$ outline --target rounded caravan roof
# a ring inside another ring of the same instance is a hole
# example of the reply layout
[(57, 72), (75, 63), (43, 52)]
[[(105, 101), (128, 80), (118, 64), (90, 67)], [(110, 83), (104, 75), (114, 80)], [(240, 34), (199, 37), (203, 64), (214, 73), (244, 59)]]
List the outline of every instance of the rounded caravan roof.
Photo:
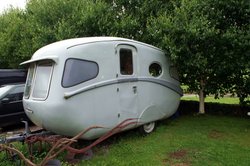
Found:
[[(85, 37), (81, 38), (76, 38), (68, 39), (52, 43), (41, 48), (36, 51), (33, 55), (31, 59), (22, 63), (21, 64), (21, 65), (30, 63), (41, 60), (51, 59), (56, 62), (57, 62), (58, 57), (55, 54), (58, 50), (67, 49), (71, 48), (75, 46), (91, 43), (100, 42), (111, 41), (115, 41), (128, 42), (146, 46), (146, 47), (150, 47), (159, 51), (163, 52), (162, 50), (154, 46), (141, 42), (134, 40), (124, 38), (114, 37)], [(46, 54), (43, 53), (46, 52)]]

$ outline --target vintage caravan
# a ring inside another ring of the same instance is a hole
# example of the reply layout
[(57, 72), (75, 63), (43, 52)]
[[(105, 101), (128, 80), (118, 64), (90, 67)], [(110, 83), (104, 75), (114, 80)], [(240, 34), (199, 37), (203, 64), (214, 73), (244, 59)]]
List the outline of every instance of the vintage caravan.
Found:
[(82, 139), (93, 139), (101, 136), (121, 122), (130, 118), (136, 118), (138, 123), (128, 126), (126, 129), (134, 128), (140, 126), (145, 133), (150, 133), (154, 129), (156, 121), (170, 116), (174, 114), (179, 104), (182, 93), (175, 68), (171, 64), (169, 58), (159, 49), (153, 46), (140, 42), (123, 38), (109, 37), (91, 37), (87, 38), (71, 39), (57, 42), (44, 47), (35, 52), (31, 59), (21, 64), (29, 64), (29, 68), (23, 100), (24, 110), (33, 123), (45, 129), (62, 135), (73, 136), (88, 127), (96, 125), (106, 127), (89, 131)]

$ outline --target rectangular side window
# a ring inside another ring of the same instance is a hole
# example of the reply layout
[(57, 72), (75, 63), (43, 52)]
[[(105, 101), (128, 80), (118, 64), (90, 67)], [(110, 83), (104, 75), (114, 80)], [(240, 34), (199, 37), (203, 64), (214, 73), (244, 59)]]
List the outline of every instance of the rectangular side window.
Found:
[(37, 65), (36, 70), (36, 74), (34, 82), (34, 87), (32, 97), (36, 98), (37, 99), (45, 100), (48, 94), (50, 82), (52, 72), (53, 68), (53, 64), (50, 62), (39, 62)]
[(35, 64), (34, 63), (30, 65), (28, 75), (26, 80), (26, 84), (24, 92), (24, 96), (26, 99), (29, 98), (31, 92), (31, 88), (34, 77), (35, 68)]
[(132, 75), (133, 73), (133, 59), (132, 50), (128, 49), (121, 48), (119, 53), (120, 55), (120, 73), (123, 75)]
[(22, 101), (23, 94), (24, 90), (24, 86), (19, 86), (17, 87), (10, 92), (6, 97), (9, 98), (10, 102), (15, 102)]
[(97, 63), (93, 61), (86, 61), (88, 60), (70, 58), (66, 60), (63, 76), (62, 82), (62, 86), (65, 87), (65, 88), (74, 86), (92, 79), (96, 78), (99, 72), (99, 67)]

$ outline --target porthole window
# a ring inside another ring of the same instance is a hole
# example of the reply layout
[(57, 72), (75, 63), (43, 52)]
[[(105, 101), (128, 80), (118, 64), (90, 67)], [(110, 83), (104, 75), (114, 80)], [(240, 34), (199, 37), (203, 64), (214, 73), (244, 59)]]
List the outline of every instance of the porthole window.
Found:
[(65, 87), (69, 87), (74, 86), (76, 85), (92, 79), (96, 77), (98, 74), (99, 70), (98, 66), (96, 62), (78, 59), (75, 59), (71, 58), (66, 61), (65, 66), (62, 82), (62, 86)]
[(149, 72), (151, 76), (156, 77), (160, 76), (162, 72), (162, 70), (161, 66), (157, 63), (152, 63), (149, 67)]

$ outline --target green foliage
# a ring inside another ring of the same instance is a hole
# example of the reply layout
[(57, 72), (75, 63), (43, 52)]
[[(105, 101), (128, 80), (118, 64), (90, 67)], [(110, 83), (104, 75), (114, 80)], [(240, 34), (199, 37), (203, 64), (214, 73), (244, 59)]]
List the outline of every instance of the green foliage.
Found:
[(116, 0), (112, 1), (108, 0), (104, 0), (109, 6), (111, 10), (110, 12), (112, 13), (110, 17), (112, 18), (113, 23), (108, 34), (112, 35), (113, 36), (117, 36), (124, 37), (137, 40), (144, 42), (153, 44), (150, 37), (148, 33), (147, 26), (148, 19), (151, 17), (155, 17), (160, 11), (167, 11), (170, 7), (171, 9), (171, 5), (170, 1), (158, 0), (146, 0), (148, 1), (140, 0), (135, 0), (131, 1), (123, 0)]
[[(228, 1), (218, 1), (208, 0), (204, 1), (198, 0), (190, 0), (192, 1), (183, 0), (183, 1), (176, 3), (172, 12), (160, 14), (156, 19), (153, 16), (148, 23), (148, 29), (155, 42), (158, 38), (158, 46), (165, 50), (167, 50), (177, 66), (181, 74), (181, 79), (183, 83), (189, 86), (189, 90), (197, 92), (202, 89), (201, 80), (204, 82), (204, 87), (205, 95), (212, 94), (218, 96), (222, 96), (228, 92), (234, 92), (237, 87), (241, 88), (237, 81), (241, 80), (241, 84), (245, 85), (246, 80), (241, 78), (243, 75), (249, 75), (249, 62), (250, 64), (249, 54), (250, 50), (249, 25), (250, 15), (249, 4), (246, 0), (238, 1), (234, 0)], [(244, 91), (247, 89), (243, 87)]]
[(7, 68), (16, 67), (16, 63), (20, 62), (24, 59), (23, 56), (24, 55), (22, 51), (24, 44), (25, 46), (25, 41), (22, 39), (26, 37), (25, 35), (26, 27), (26, 23), (24, 19), (24, 12), (18, 9), (10, 9), (10, 11), (5, 13), (2, 15), (0, 15), (0, 25), (1, 23), (0, 30), (0, 57), (1, 61), (0, 62), (1, 68)]
[(0, 32), (0, 48), (1, 68), (14, 68), (18, 67), (19, 63), (30, 58), (35, 51), (43, 46), (59, 40), (70, 38), (89, 36), (96, 36), (105, 35), (102, 30), (102, 28), (109, 20), (105, 17), (108, 10), (106, 4), (101, 1), (93, 1), (85, 0), (81, 1), (75, 0), (71, 0), (67, 1), (63, 0), (53, 0), (49, 1), (45, 0), (29, 0), (25, 11), (21, 11), (17, 9), (12, 9), (0, 16), (0, 21), (1, 25)]
[(238, 95), (242, 103), (246, 102), (246, 99), (249, 95), (250, 55), (250, 7), (247, 0), (230, 0), (226, 1), (206, 0), (180, 0), (176, 1), (170, 0), (166, 1), (162, 0), (135, 0), (131, 1), (123, 0), (97, 0), (93, 1), (89, 0), (29, 0), (25, 10), (11, 8), (0, 15), (0, 62), (1, 68), (18, 68), (20, 62), (28, 60), (36, 50), (46, 45), (56, 41), (71, 38), (90, 36), (117, 36), (129, 38), (145, 42), (160, 47), (168, 53), (177, 66), (181, 77), (181, 82), (188, 85), (190, 91), (198, 91), (203, 88), (200, 82), (204, 81), (204, 89), (205, 95), (213, 94), (217, 97), (222, 96), (226, 93), (230, 92)]

